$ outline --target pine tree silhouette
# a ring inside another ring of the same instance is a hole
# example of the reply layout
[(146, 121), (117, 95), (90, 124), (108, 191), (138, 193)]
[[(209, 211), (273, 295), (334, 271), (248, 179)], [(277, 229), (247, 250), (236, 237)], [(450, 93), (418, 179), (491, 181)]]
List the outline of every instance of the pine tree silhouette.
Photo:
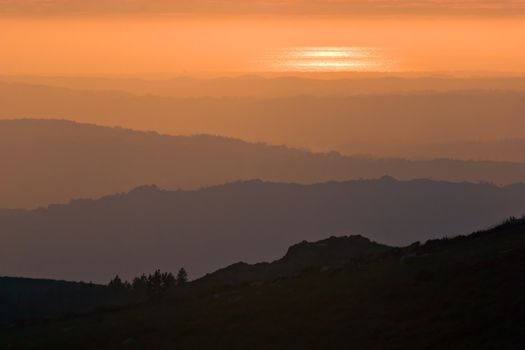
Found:
[(188, 279), (188, 276), (186, 270), (183, 268), (181, 268), (178, 273), (177, 275), (176, 282), (177, 286), (181, 286), (187, 283)]

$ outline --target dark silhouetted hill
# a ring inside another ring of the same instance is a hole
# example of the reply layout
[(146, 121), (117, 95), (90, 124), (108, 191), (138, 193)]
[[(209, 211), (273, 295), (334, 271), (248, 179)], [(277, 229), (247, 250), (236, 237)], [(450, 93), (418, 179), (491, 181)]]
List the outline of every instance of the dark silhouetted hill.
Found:
[(311, 243), (304, 241), (290, 247), (284, 257), (271, 263), (260, 263), (253, 265), (242, 263), (237, 263), (207, 275), (193, 283), (194, 286), (203, 287), (231, 285), (253, 282), (258, 283), (274, 280), (278, 278), (294, 277), (310, 268), (321, 268), (326, 270), (341, 267), (348, 263), (375, 258), (379, 255), (388, 251), (393, 248), (373, 242), (363, 236), (352, 236), (348, 237), (335, 237)]
[(485, 184), (439, 182), (428, 180), (399, 181), (386, 177), (381, 179), (304, 185), (255, 181), (239, 182), (192, 191), (163, 191), (154, 186), (144, 186), (127, 193), (108, 196), (97, 200), (77, 200), (65, 205), (56, 205), (34, 210), (14, 210), (0, 212), (0, 255), (2, 259), (0, 274), (27, 277), (38, 277), (106, 282), (117, 273), (126, 278), (156, 270), (175, 271), (182, 266), (186, 267), (192, 278), (239, 261), (250, 263), (275, 260), (284, 254), (283, 248), (303, 240), (318, 240), (330, 236), (362, 234), (379, 243), (403, 246), (414, 241), (455, 235), (484, 228), (509, 216), (525, 214), (525, 185), (498, 186)]
[(74, 198), (97, 197), (117, 192), (123, 192), (142, 185), (152, 183), (166, 189), (195, 189), (200, 187), (256, 178), (277, 182), (311, 183), (366, 178), (375, 178), (388, 175), (401, 179), (428, 178), (451, 181), (482, 181), (506, 184), (525, 181), (525, 163), (447, 160), (411, 161), (399, 159), (380, 159), (360, 157), (345, 157), (335, 153), (320, 154), (279, 146), (249, 143), (238, 140), (212, 136), (171, 136), (55, 120), (0, 120), (0, 158), (2, 162), (2, 175), (0, 183), (0, 208), (30, 208), (55, 203), (64, 203)]
[[(303, 243), (292, 247), (284, 258), (269, 265), (274, 266), (292, 261), (312, 261), (312, 265), (293, 276), (229, 285), (209, 285), (204, 289), (195, 289), (190, 286), (174, 290), (170, 297), (159, 303), (147, 303), (109, 312), (95, 312), (88, 315), (69, 317), (36, 326), (0, 332), (0, 345), (7, 349), (109, 349), (122, 348), (247, 349), (347, 349), (349, 344), (358, 349), (430, 349), (444, 347), (448, 349), (494, 349), (511, 350), (524, 348), (525, 340), (523, 333), (525, 305), (523, 272), (525, 268), (525, 219), (510, 219), (502, 225), (467, 236), (429, 241), (424, 244), (415, 243), (405, 248), (390, 248), (376, 245), (361, 237), (336, 238), (314, 243)], [(347, 258), (369, 252), (371, 247), (373, 254), (358, 260), (350, 260), (334, 269), (325, 267), (343, 256)], [(259, 271), (260, 265), (243, 265), (246, 271)], [(215, 275), (230, 283), (231, 278), (219, 270)]]

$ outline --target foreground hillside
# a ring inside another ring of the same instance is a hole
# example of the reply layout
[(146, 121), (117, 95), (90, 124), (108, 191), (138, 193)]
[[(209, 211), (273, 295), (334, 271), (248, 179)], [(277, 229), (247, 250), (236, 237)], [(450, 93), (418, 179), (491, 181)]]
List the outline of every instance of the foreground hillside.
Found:
[(0, 210), (0, 275), (106, 282), (117, 273), (126, 278), (155, 270), (172, 271), (184, 266), (193, 278), (238, 261), (252, 263), (277, 259), (284, 254), (283, 248), (304, 240), (318, 240), (333, 235), (363, 234), (382, 244), (400, 245), (482, 229), (511, 215), (519, 216), (525, 213), (525, 185), (498, 186), (487, 184), (453, 183), (424, 180), (400, 181), (390, 178), (302, 185), (256, 181), (239, 182), (192, 191), (165, 191), (153, 186), (140, 187), (128, 193), (112, 195), (95, 200), (78, 200), (66, 205), (57, 205), (34, 210)]
[[(430, 241), (423, 245), (415, 244), (403, 249), (395, 248), (372, 252), (378, 247), (359, 238), (349, 238), (349, 249), (354, 241), (368, 253), (339, 263), (320, 261), (292, 276), (232, 285), (215, 285), (206, 289), (192, 289), (192, 285), (174, 290), (166, 299), (112, 311), (98, 312), (87, 316), (71, 317), (37, 326), (0, 332), (0, 347), (7, 349), (171, 349), (175, 348), (192, 349), (345, 349), (349, 347), (359, 349), (522, 349), (525, 344), (525, 304), (523, 272), (525, 268), (525, 221), (513, 219), (491, 230), (447, 240)], [(335, 256), (344, 240), (332, 245), (330, 240), (311, 244), (303, 243), (290, 250), (288, 260), (305, 261), (296, 255), (321, 256), (333, 247)], [(246, 269), (258, 269), (257, 264)]]
[(428, 178), (451, 181), (491, 182), (501, 184), (525, 182), (525, 164), (502, 162), (445, 160), (413, 161), (398, 159), (381, 159), (353, 157), (345, 157), (335, 153), (319, 154), (278, 146), (248, 143), (237, 140), (211, 136), (197, 136), (191, 137), (171, 136), (55, 120), (0, 120), (0, 158), (2, 162), (2, 180), (0, 184), (0, 208), (28, 208), (66, 202), (75, 198), (91, 198), (132, 189), (141, 185), (153, 183), (165, 189), (191, 189), (234, 181), (258, 178), (269, 181), (302, 183), (306, 184), (326, 181), (375, 178), (387, 175), (402, 179)]
[[(84, 313), (103, 308), (144, 302), (148, 300), (152, 292), (159, 293), (152, 280), (148, 285), (147, 278), (153, 278), (152, 274), (148, 274), (143, 284), (129, 283), (122, 282), (115, 286), (114, 279), (107, 286), (90, 283), (22, 278), (0, 277), (0, 328), (26, 327), (30, 325), (38, 324), (46, 320), (59, 318), (67, 315)], [(304, 241), (291, 247), (284, 257), (271, 263), (262, 263), (251, 265), (241, 262), (209, 274), (189, 285), (184, 281), (185, 289), (180, 289), (176, 280), (168, 288), (172, 290), (177, 287), (176, 291), (193, 292), (200, 291), (219, 286), (237, 285), (257, 281), (269, 281), (296, 276), (307, 269), (323, 266), (342, 266), (351, 261), (375, 258), (393, 248), (373, 242), (361, 236), (333, 237), (328, 239), (311, 243)]]

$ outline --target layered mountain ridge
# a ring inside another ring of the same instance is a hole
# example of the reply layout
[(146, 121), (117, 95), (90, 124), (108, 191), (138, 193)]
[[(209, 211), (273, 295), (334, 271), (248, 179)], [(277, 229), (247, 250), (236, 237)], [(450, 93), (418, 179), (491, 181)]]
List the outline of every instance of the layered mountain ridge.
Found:
[(74, 198), (92, 198), (119, 192), (125, 192), (145, 184), (155, 184), (164, 189), (193, 189), (241, 180), (260, 179), (267, 181), (311, 184), (319, 182), (374, 178), (387, 175), (404, 180), (423, 178), (451, 181), (490, 182), (501, 184), (525, 182), (525, 163), (481, 161), (467, 161), (444, 159), (418, 161), (390, 158), (349, 157), (336, 153), (316, 153), (280, 146), (249, 143), (234, 139), (207, 135), (191, 136), (171, 136), (154, 133), (76, 123), (62, 120), (0, 120), (0, 158), (2, 162), (2, 180), (0, 184), (0, 208), (31, 208), (56, 203), (65, 203)]

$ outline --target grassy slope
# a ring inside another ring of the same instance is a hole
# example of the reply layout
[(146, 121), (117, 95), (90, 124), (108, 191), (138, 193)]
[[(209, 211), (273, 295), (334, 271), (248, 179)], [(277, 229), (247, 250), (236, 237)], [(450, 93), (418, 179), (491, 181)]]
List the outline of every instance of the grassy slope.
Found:
[(232, 287), (217, 287), (203, 292), (186, 294), (180, 291), (161, 303), (136, 306), (78, 317), (72, 317), (35, 327), (9, 331), (0, 336), (0, 349), (70, 348), (81, 349), (170, 349), (174, 348), (193, 349), (318, 349), (323, 348), (388, 349), (521, 349), (525, 344), (525, 296), (522, 292), (525, 285), (525, 222), (519, 221), (501, 226), (493, 230), (451, 240), (434, 241), (405, 249), (393, 249), (373, 261), (348, 264), (341, 268), (323, 272), (318, 269), (306, 270), (300, 277), (276, 280), (256, 285), (248, 283)]

